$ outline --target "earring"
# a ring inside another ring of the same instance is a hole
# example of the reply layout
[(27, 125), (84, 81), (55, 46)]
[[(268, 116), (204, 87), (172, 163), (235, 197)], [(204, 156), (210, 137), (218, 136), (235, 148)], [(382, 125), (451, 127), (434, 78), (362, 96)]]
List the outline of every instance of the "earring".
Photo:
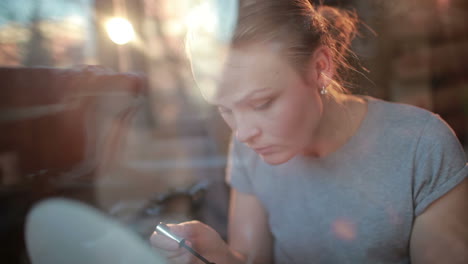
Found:
[(320, 91), (320, 94), (323, 95), (327, 94), (328, 93), (327, 88), (325, 85), (323, 85)]

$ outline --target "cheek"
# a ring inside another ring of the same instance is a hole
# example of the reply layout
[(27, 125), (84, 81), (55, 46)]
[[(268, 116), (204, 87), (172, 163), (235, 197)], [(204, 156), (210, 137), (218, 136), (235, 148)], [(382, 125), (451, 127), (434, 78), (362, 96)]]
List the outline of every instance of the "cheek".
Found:
[(271, 122), (269, 130), (272, 136), (280, 138), (287, 141), (292, 140), (308, 140), (307, 136), (312, 134), (316, 127), (321, 115), (320, 107), (321, 103), (320, 99), (316, 98), (312, 95), (299, 95), (301, 94), (284, 99), (285, 100), (276, 110), (272, 119), (275, 122)]
[(275, 130), (275, 134), (283, 138), (288, 139), (294, 139), (297, 134), (303, 130), (304, 120), (305, 116), (303, 111), (299, 111), (299, 107), (290, 107), (285, 109), (277, 117), (277, 124)]

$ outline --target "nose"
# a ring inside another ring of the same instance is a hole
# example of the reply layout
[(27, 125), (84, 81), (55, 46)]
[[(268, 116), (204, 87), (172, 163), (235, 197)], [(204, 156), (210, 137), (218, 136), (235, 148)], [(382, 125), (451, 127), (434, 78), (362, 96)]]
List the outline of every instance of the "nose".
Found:
[(257, 127), (251, 125), (245, 124), (237, 124), (235, 134), (237, 139), (241, 142), (245, 143), (252, 142), (256, 136), (257, 137), (260, 133), (260, 129)]

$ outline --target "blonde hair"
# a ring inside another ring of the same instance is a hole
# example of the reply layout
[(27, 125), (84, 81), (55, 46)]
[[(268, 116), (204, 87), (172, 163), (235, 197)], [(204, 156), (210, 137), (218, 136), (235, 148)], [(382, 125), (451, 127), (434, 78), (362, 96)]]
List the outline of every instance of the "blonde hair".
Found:
[(318, 46), (326, 46), (331, 50), (335, 69), (334, 77), (328, 76), (331, 80), (329, 88), (334, 92), (346, 93), (344, 86), (348, 69), (357, 70), (350, 64), (348, 57), (354, 55), (350, 49), (350, 45), (357, 32), (358, 19), (356, 13), (328, 6), (321, 5), (316, 8), (307, 0), (239, 0), (239, 12), (237, 25), (232, 38), (232, 47), (263, 43), (274, 43), (280, 45), (280, 53), (288, 59), (299, 73), (304, 74), (309, 59)]

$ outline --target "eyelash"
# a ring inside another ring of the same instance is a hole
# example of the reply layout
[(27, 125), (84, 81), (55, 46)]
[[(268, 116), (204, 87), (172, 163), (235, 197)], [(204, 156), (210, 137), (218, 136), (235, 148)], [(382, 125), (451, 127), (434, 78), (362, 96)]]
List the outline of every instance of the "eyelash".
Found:
[[(252, 108), (256, 111), (266, 110), (272, 103), (275, 100), (273, 99), (269, 99), (264, 103), (258, 106), (253, 106)], [(232, 111), (228, 109), (225, 109), (218, 107), (218, 112), (223, 115), (230, 114), (232, 113)]]
[(253, 109), (258, 111), (260, 110), (264, 110), (268, 108), (271, 104), (273, 101), (273, 99), (270, 99), (268, 100), (264, 103), (258, 106), (254, 106)]

